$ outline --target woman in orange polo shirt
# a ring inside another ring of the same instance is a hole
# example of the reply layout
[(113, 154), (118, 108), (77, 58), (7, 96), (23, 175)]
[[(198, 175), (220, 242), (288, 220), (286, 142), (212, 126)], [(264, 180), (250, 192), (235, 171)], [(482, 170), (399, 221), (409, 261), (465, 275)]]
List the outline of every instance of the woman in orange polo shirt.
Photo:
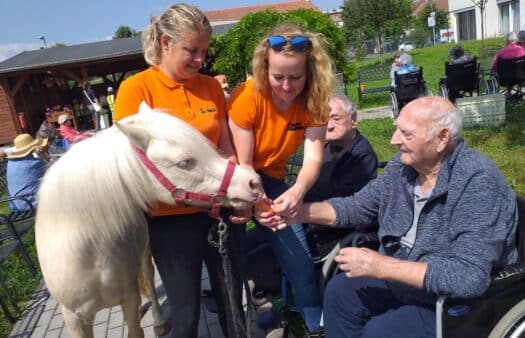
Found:
[[(328, 99), (333, 86), (333, 63), (322, 46), (322, 40), (319, 36), (305, 31), (296, 25), (286, 24), (276, 28), (256, 46), (253, 58), (253, 79), (246, 81), (233, 92), (228, 111), (230, 128), (240, 165), (252, 166), (261, 176), (266, 196), (273, 200), (271, 208), (285, 221), (296, 215), (305, 194), (317, 179), (322, 162), (325, 131), (329, 110)], [(318, 328), (321, 315), (321, 298), (312, 261), (309, 256), (301, 224), (275, 231), (259, 225), (248, 233), (248, 249), (255, 242), (265, 241), (269, 243), (287, 277), (291, 282), (295, 301), (302, 313), (309, 330), (313, 331)], [(289, 188), (285, 182), (286, 161), (300, 146), (304, 139), (304, 161), (295, 183)]]
[[(165, 10), (163, 14), (153, 19), (142, 35), (145, 60), (151, 67), (127, 79), (121, 84), (115, 106), (115, 120), (137, 113), (140, 102), (145, 101), (150, 107), (162, 109), (184, 120), (198, 129), (229, 158), (236, 161), (229, 134), (225, 111), (225, 101), (221, 86), (215, 79), (197, 72), (204, 61), (212, 30), (208, 19), (195, 7), (185, 4), (176, 4)], [(159, 205), (148, 219), (152, 253), (166, 292), (171, 314), (171, 337), (182, 338), (197, 337), (200, 308), (202, 262), (206, 262), (213, 294), (217, 302), (220, 323), (225, 337), (234, 337), (234, 326), (229, 309), (235, 306), (242, 312), (240, 293), (241, 287), (239, 268), (239, 239), (240, 227), (229, 227), (230, 231), (228, 243), (233, 273), (236, 304), (230, 304), (219, 252), (207, 242), (208, 231), (217, 221), (197, 209)]]

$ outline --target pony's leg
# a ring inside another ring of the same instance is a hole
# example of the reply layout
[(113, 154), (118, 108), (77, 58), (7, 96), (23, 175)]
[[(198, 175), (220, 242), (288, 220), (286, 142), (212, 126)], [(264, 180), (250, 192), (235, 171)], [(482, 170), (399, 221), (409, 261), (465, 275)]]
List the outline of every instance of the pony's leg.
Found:
[(84, 319), (79, 317), (65, 307), (61, 305), (61, 308), (65, 324), (70, 333), (73, 338), (93, 338), (93, 327), (92, 329), (93, 317), (89, 320)]
[(168, 333), (170, 329), (170, 324), (165, 318), (157, 298), (154, 281), (154, 269), (152, 261), (151, 251), (148, 244), (148, 246), (143, 257), (141, 277), (139, 275), (139, 282), (141, 285), (141, 290), (146, 297), (150, 300), (153, 320), (154, 331), (157, 336), (162, 336)]
[(143, 338), (144, 334), (143, 330), (140, 325), (139, 307), (141, 302), (140, 294), (138, 291), (138, 284), (135, 292), (131, 292), (124, 300), (121, 305), (123, 311), (124, 319), (128, 327), (128, 338)]

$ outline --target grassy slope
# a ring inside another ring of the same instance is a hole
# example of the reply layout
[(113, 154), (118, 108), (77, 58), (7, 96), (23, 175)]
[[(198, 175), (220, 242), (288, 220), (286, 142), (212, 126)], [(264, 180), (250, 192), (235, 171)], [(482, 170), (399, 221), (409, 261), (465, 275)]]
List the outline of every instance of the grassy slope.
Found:
[[(525, 102), (506, 102), (506, 122), (500, 127), (469, 128), (463, 131), (464, 138), (470, 146), (487, 155), (496, 163), (514, 190), (520, 195), (525, 196), (525, 155)], [(454, 44), (443, 44), (414, 50), (411, 54), (415, 63), (424, 68), (424, 77), (428, 86), (436, 94), (440, 77), (444, 75), (444, 63), (447, 58), (448, 51)], [(371, 142), (381, 161), (387, 160), (398, 150), (389, 144), (394, 127), (390, 119), (362, 120), (359, 127), (362, 132)], [(380, 93), (366, 96), (362, 108), (389, 104), (389, 93)], [(469, 54), (477, 56), (481, 43), (480, 41), (469, 41), (462, 44)], [(485, 41), (485, 48), (503, 45), (503, 39), (490, 39)], [(373, 58), (358, 63), (358, 68), (380, 63), (378, 58)], [(356, 83), (347, 85), (349, 95), (357, 102)], [(480, 61), (486, 64), (490, 62), (490, 56)], [(391, 54), (386, 62), (391, 64), (392, 60)]]
[[(448, 57), (448, 53), (454, 44), (448, 43), (416, 49), (410, 52), (414, 64), (423, 67), (424, 78), (429, 88), (436, 94), (438, 90), (439, 79), (444, 75), (444, 64)], [(365, 95), (362, 108), (389, 104), (389, 92)], [(469, 55), (478, 56), (481, 43), (481, 41), (468, 41), (461, 44)], [(356, 62), (357, 69), (364, 67), (376, 65), (380, 63), (379, 57), (372, 57), (374, 58)], [(485, 48), (500, 46), (504, 45), (504, 40), (501, 38), (485, 39)], [(349, 83), (347, 86), (348, 95), (357, 103), (357, 83)], [(371, 86), (382, 85), (388, 85), (390, 81), (385, 80), (371, 83)], [(391, 64), (393, 61), (392, 53), (388, 53), (385, 59), (385, 64)], [(491, 57), (480, 60), (482, 64), (486, 64), (490, 63)]]

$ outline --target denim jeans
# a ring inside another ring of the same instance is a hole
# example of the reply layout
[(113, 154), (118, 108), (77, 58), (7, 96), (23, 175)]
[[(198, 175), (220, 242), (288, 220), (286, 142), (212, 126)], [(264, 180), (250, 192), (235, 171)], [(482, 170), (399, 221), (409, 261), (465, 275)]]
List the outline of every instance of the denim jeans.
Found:
[(324, 314), (325, 334), (326, 338), (373, 337), (412, 337), (416, 338), (435, 337), (435, 310), (433, 306), (424, 304), (406, 303), (399, 300), (390, 289), (387, 282), (371, 278), (349, 278), (341, 272), (328, 282), (324, 297)]
[[(313, 262), (309, 254), (309, 250), (306, 241), (304, 230), (302, 224), (294, 224), (282, 230), (274, 232), (264, 226), (257, 224), (255, 228), (246, 233), (247, 241), (246, 246), (248, 250), (255, 248), (264, 243), (269, 244), (273, 251), (286, 277), (291, 283), (295, 304), (300, 309), (308, 329), (312, 331), (318, 328), (322, 312), (321, 303), (321, 296), (319, 288), (317, 284), (317, 277)], [(275, 199), (288, 189), (287, 184), (283, 181), (261, 174), (262, 182), (266, 194), (270, 199)]]
[[(198, 325), (200, 314), (202, 262), (206, 263), (209, 275), (212, 293), (217, 303), (219, 320), (224, 336), (229, 338), (235, 336), (231, 312), (232, 306), (229, 300), (221, 258), (217, 249), (208, 243), (208, 231), (217, 221), (211, 218), (205, 213), (195, 213), (197, 214), (177, 215), (148, 218), (151, 247), (153, 256), (165, 289), (170, 310), (171, 322), (171, 330), (168, 335), (174, 338), (196, 338), (198, 334)], [(242, 277), (240, 270), (240, 236), (242, 227), (234, 224), (229, 224), (227, 248), (231, 263), (233, 279), (232, 291), (234, 292), (235, 304), (241, 315), (241, 319), (244, 319), (241, 301)]]

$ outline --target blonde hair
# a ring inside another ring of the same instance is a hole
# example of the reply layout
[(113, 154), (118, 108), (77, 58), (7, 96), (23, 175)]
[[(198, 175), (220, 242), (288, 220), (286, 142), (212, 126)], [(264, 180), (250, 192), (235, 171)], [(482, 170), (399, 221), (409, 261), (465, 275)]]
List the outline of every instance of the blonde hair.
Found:
[(150, 23), (142, 33), (142, 41), (145, 61), (151, 65), (159, 65), (161, 61), (162, 50), (160, 43), (161, 35), (165, 35), (175, 42), (185, 36), (189, 30), (194, 31), (205, 31), (211, 35), (212, 29), (208, 19), (198, 8), (188, 4), (181, 3), (173, 5), (168, 8), (159, 16), (152, 18)]
[[(267, 41), (269, 36), (278, 34), (288, 38), (295, 35), (300, 35), (308, 37), (312, 43), (308, 49), (301, 53), (307, 53), (307, 78), (303, 92), (301, 94), (306, 109), (316, 123), (327, 123), (330, 108), (328, 100), (334, 86), (333, 63), (330, 57), (326, 52), (324, 48), (326, 41), (322, 35), (309, 32), (294, 24), (287, 23), (279, 25), (275, 28), (262, 40), (258, 44), (255, 49), (252, 61), (254, 84), (255, 89), (265, 94), (270, 94), (270, 89), (268, 69), (268, 57), (270, 48)], [(302, 52), (295, 52), (288, 43), (281, 52), (287, 55), (295, 55)]]

